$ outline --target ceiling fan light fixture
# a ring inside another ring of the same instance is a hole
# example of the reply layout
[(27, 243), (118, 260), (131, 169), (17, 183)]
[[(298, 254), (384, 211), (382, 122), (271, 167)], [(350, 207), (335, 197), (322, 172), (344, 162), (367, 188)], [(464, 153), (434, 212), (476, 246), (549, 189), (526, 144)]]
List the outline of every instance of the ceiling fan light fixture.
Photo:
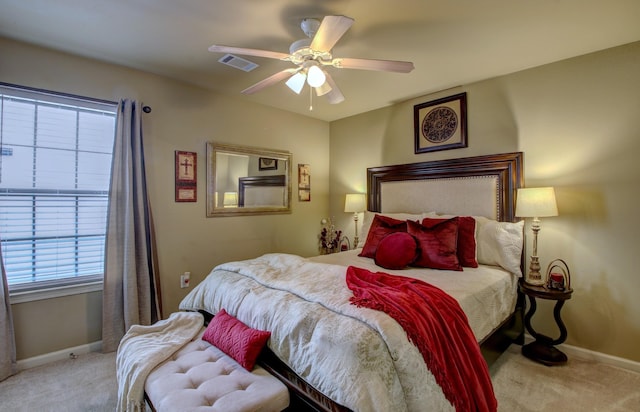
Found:
[(313, 65), (308, 68), (307, 81), (310, 86), (316, 88), (322, 86), (326, 80), (326, 75), (317, 65)]
[(321, 24), (322, 23), (318, 20), (313, 18), (307, 18), (303, 19), (300, 26), (302, 30), (307, 36), (310, 39), (314, 37), (318, 30)]
[(305, 50), (309, 50), (310, 42), (311, 44), (311, 39), (307, 38), (304, 38), (293, 42), (290, 46), (289, 50), (292, 55), (299, 51), (303, 54)]
[(328, 73), (327, 76), (326, 83), (331, 87), (331, 91), (325, 95), (326, 100), (331, 104), (338, 104), (344, 101), (346, 99), (342, 93), (331, 76)]
[(320, 97), (321, 96), (323, 96), (331, 91), (333, 89), (332, 88), (327, 81), (324, 84), (318, 87), (315, 87), (316, 95)]
[(311, 86), (309, 96), (311, 101), (314, 88), (317, 96), (322, 96), (331, 104), (338, 104), (346, 99), (329, 72), (324, 70), (325, 65), (341, 69), (355, 69), (381, 71), (401, 73), (408, 73), (415, 69), (412, 62), (374, 59), (346, 58), (333, 58), (332, 50), (335, 45), (349, 29), (354, 22), (352, 18), (339, 15), (330, 15), (324, 17), (321, 21), (314, 19), (303, 19), (301, 27), (307, 38), (295, 41), (290, 46), (289, 54), (272, 51), (220, 45), (211, 45), (208, 51), (220, 53), (227, 53), (276, 59), (292, 63), (296, 67), (279, 71), (240, 92), (244, 94), (253, 94), (277, 83), (286, 80), (286, 85), (297, 94), (301, 94), (306, 82)]
[(293, 91), (297, 94), (300, 94), (305, 84), (306, 76), (301, 70), (288, 79), (285, 84)]

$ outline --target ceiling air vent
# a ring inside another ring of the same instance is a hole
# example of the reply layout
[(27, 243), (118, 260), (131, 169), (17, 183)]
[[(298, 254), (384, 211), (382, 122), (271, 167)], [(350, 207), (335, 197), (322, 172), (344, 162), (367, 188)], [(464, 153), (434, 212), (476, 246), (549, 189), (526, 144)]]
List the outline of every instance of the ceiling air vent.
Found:
[(258, 64), (237, 56), (230, 54), (225, 54), (225, 55), (218, 60), (218, 61), (222, 63), (241, 70), (248, 72), (258, 67)]

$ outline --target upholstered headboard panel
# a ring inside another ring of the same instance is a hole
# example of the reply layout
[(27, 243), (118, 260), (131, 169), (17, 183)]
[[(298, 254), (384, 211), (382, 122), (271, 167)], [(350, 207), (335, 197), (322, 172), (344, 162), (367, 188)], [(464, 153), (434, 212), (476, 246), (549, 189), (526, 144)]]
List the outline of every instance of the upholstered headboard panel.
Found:
[(439, 213), (480, 216), (503, 221), (514, 221), (515, 201), (516, 189), (523, 185), (523, 154), (520, 152), (510, 153), (390, 166), (375, 167), (367, 169), (368, 185), (368, 210), (378, 212), (404, 212), (415, 213), (435, 211)]
[(429, 211), (459, 215), (484, 216), (491, 219), (498, 219), (499, 210), (497, 201), (498, 197), (499, 181), (495, 176), (480, 176), (468, 178), (446, 178), (414, 181), (392, 182), (381, 182), (381, 199), (380, 212), (387, 213), (400, 212), (419, 213)]
[(257, 207), (272, 206), (281, 207), (285, 205), (286, 193), (287, 189), (286, 184), (286, 175), (271, 175), (267, 176), (257, 176), (243, 177), (239, 178), (239, 189), (238, 206)]

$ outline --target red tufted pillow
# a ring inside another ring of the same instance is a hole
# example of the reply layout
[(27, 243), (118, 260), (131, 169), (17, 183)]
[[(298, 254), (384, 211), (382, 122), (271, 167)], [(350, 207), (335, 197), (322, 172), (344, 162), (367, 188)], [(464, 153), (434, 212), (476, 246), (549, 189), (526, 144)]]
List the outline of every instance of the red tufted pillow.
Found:
[(462, 271), (456, 252), (458, 228), (458, 218), (454, 217), (443, 222), (436, 224), (429, 228), (417, 223), (411, 221), (407, 221), (407, 225), (408, 233), (412, 235), (417, 239), (420, 249), (420, 254), (412, 266), (451, 270)]
[(416, 239), (408, 233), (402, 232), (396, 232), (387, 235), (380, 241), (377, 247), (374, 260), (377, 265), (387, 269), (402, 269), (414, 262), (418, 255), (418, 245)]
[(364, 247), (359, 256), (371, 258), (375, 258), (377, 246), (383, 238), (391, 233), (400, 232), (407, 232), (406, 221), (392, 218), (376, 214), (371, 224)]
[[(476, 221), (473, 217), (467, 216), (459, 216), (458, 219), (457, 255), (461, 266), (467, 267), (478, 268), (477, 256), (477, 248), (475, 235)], [(448, 220), (445, 218), (424, 218), (422, 221), (422, 225), (426, 227), (431, 227), (436, 224)]]
[(230, 315), (222, 308), (211, 320), (207, 328), (203, 334), (202, 339), (210, 343), (218, 348), (234, 359), (247, 370), (251, 371), (255, 364), (256, 360), (262, 349), (271, 335), (271, 332), (254, 329), (249, 327), (234, 317)]

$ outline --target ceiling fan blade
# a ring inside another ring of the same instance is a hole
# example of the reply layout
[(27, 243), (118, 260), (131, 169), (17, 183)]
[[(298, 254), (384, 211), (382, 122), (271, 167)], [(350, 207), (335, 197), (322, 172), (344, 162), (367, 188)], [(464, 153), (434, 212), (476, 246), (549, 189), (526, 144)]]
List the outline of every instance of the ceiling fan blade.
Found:
[(211, 52), (216, 52), (237, 54), (254, 56), (270, 58), (282, 60), (287, 60), (291, 56), (288, 54), (279, 52), (245, 48), (233, 47), (229, 46), (217, 45), (212, 45), (207, 49)]
[(329, 52), (343, 35), (344, 35), (354, 22), (354, 20), (345, 16), (325, 16), (322, 21), (320, 26), (311, 43), (310, 47), (312, 50), (324, 52)]
[(253, 94), (260, 91), (265, 88), (277, 83), (283, 80), (291, 75), (297, 71), (297, 69), (293, 69), (289, 68), (276, 73), (257, 83), (245, 89), (240, 93), (245, 94)]
[(338, 68), (357, 69), (406, 73), (410, 73), (414, 68), (413, 62), (368, 59), (346, 58), (335, 58), (332, 62), (333, 66)]
[(344, 96), (333, 79), (329, 74), (325, 72), (326, 76), (326, 81), (332, 89), (328, 93), (324, 94), (330, 104), (336, 104), (340, 103), (345, 100)]

